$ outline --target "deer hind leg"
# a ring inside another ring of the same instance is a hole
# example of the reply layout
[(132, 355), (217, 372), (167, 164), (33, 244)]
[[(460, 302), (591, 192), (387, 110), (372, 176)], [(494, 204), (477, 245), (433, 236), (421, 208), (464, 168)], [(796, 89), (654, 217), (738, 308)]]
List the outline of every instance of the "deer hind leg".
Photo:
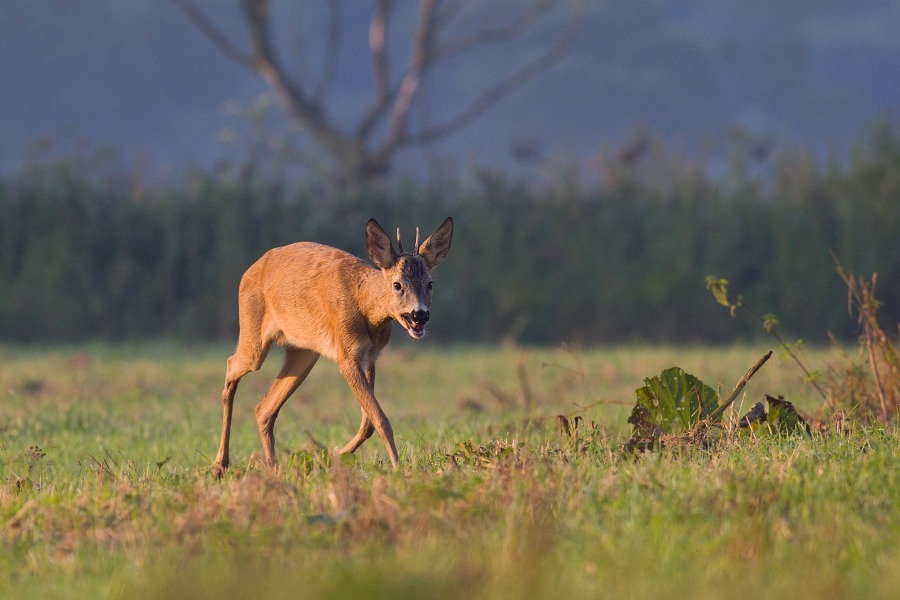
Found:
[(286, 348), (284, 362), (281, 371), (265, 396), (256, 407), (255, 412), (266, 465), (274, 472), (277, 463), (274, 448), (275, 441), (274, 434), (274, 427), (279, 411), (287, 399), (305, 379), (317, 361), (320, 355), (312, 350), (292, 348)]
[(225, 383), (221, 398), (223, 409), (223, 421), (220, 445), (213, 467), (213, 474), (220, 479), (229, 466), (229, 444), (234, 396), (240, 379), (248, 373), (259, 369), (267, 356), (271, 343), (263, 339), (261, 334), (262, 320), (261, 309), (255, 297), (242, 297), (239, 307), (240, 323), (240, 334), (236, 351), (227, 361)]
[(229, 445), (234, 397), (240, 379), (249, 372), (258, 370), (264, 361), (270, 345), (260, 346), (250, 355), (242, 354), (239, 350), (228, 359), (225, 383), (221, 399), (223, 407), (223, 417), (222, 432), (219, 449), (214, 463), (213, 472), (216, 478), (221, 478), (229, 466)]

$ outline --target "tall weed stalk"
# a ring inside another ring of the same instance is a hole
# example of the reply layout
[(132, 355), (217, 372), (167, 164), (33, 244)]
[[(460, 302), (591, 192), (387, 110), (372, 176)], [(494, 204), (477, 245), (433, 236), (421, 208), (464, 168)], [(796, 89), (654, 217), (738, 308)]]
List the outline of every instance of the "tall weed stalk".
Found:
[(859, 338), (860, 354), (865, 357), (869, 377), (865, 377), (865, 369), (860, 369), (850, 362), (841, 369), (833, 370), (832, 385), (833, 392), (846, 394), (848, 390), (853, 390), (852, 396), (861, 410), (861, 419), (868, 420), (873, 416), (878, 420), (885, 423), (895, 419), (900, 409), (900, 362), (895, 344), (891, 341), (878, 322), (877, 313), (881, 303), (875, 296), (877, 272), (867, 280), (846, 271), (835, 256), (837, 273), (848, 287), (848, 314), (856, 316), (861, 332)]

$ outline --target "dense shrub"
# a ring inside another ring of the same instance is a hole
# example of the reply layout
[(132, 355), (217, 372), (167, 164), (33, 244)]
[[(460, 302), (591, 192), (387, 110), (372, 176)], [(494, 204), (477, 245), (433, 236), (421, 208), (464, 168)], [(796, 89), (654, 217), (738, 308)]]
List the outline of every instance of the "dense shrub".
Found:
[(415, 224), (430, 231), (448, 213), (457, 220), (453, 251), (437, 273), (434, 332), (443, 340), (600, 343), (626, 340), (719, 341), (755, 335), (758, 324), (732, 320), (715, 305), (702, 283), (708, 272), (724, 277), (759, 310), (775, 312), (789, 333), (820, 342), (829, 330), (844, 338), (854, 333), (846, 313), (845, 294), (829, 253), (833, 251), (847, 267), (862, 274), (878, 270), (885, 321), (896, 324), (900, 313), (900, 137), (886, 125), (856, 150), (846, 165), (823, 170), (803, 156), (778, 160), (764, 178), (749, 177), (737, 162), (716, 178), (690, 167), (648, 177), (624, 162), (616, 175), (586, 189), (566, 184), (540, 189), (494, 177), (449, 189), (405, 184), (386, 192), (333, 202), (307, 190), (230, 172), (192, 175), (181, 183), (144, 185), (126, 170), (78, 157), (39, 162), (0, 179), (0, 338), (7, 340), (67, 340), (170, 336), (187, 339), (233, 338), (236, 334), (236, 290), (242, 271), (268, 248), (298, 240), (314, 240), (364, 254), (363, 229), (366, 218), (373, 215), (386, 227), (401, 226), (410, 236)]

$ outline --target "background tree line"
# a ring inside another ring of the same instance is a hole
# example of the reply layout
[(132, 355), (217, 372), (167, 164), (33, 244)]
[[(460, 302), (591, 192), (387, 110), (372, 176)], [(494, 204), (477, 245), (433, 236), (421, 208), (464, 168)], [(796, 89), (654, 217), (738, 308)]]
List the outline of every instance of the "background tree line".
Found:
[(596, 182), (582, 186), (566, 173), (541, 186), (483, 172), (468, 182), (396, 183), (388, 188), (335, 199), (245, 164), (211, 173), (195, 173), (177, 183), (145, 183), (138, 171), (83, 149), (54, 159), (35, 158), (29, 166), (0, 179), (0, 338), (11, 342), (170, 337), (188, 340), (229, 339), (236, 337), (237, 286), (243, 271), (267, 249), (299, 240), (311, 240), (341, 247), (364, 257), (363, 226), (369, 215), (410, 237), (416, 225), (430, 231), (447, 214), (457, 221), (452, 253), (437, 273), (432, 333), (442, 341), (550, 343), (598, 343), (640, 340), (681, 342), (724, 341), (758, 335), (759, 323), (730, 318), (703, 287), (705, 274), (722, 276), (760, 312), (775, 312), (787, 333), (820, 342), (830, 332), (847, 339), (855, 332), (830, 252), (857, 273), (879, 272), (881, 313), (891, 330), (900, 317), (900, 134), (886, 122), (860, 143), (845, 164), (822, 168), (803, 154), (761, 159), (751, 151), (740, 151), (716, 177), (701, 166), (646, 150), (608, 157)]

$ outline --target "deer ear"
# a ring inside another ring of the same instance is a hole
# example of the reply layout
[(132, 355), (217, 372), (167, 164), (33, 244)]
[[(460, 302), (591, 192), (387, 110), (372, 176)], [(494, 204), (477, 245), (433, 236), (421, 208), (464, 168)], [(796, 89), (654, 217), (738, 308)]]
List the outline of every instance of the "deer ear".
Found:
[(366, 230), (366, 245), (369, 256), (376, 266), (382, 269), (388, 269), (394, 264), (398, 256), (395, 251), (389, 237), (380, 226), (374, 218), (367, 221)]
[(450, 248), (452, 238), (453, 226), (453, 220), (449, 216), (436, 231), (423, 242), (419, 248), (418, 253), (423, 258), (430, 269), (434, 268), (444, 260)]

